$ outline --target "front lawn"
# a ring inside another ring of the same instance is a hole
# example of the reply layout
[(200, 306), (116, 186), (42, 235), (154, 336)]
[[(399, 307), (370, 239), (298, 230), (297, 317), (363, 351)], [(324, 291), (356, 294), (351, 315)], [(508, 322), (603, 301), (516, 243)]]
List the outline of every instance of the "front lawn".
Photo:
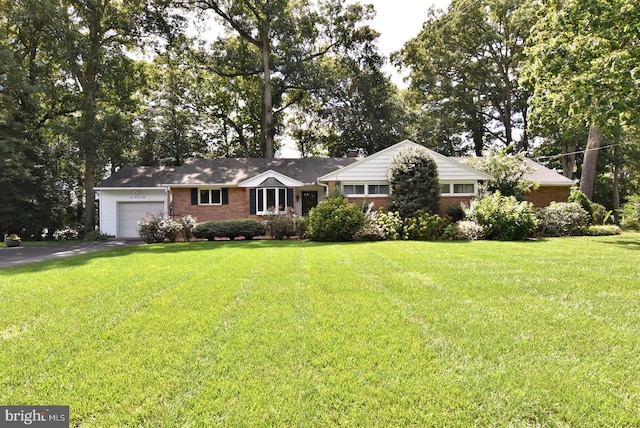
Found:
[(70, 405), (71, 426), (312, 426), (570, 426), (640, 426), (640, 234), (626, 234), (614, 237), (552, 239), (532, 242), (397, 242), (326, 244), (292, 241), (214, 242), (151, 245), (125, 248), (19, 267), (0, 269), (0, 404)]

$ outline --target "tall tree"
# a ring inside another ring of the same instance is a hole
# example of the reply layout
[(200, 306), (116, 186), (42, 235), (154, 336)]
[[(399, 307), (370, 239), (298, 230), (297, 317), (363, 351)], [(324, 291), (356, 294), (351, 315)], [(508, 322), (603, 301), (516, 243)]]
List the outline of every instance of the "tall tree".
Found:
[(275, 155), (276, 116), (283, 113), (287, 107), (301, 102), (306, 91), (313, 90), (318, 82), (313, 73), (318, 69), (317, 62), (330, 53), (343, 52), (364, 41), (369, 41), (375, 37), (375, 33), (361, 23), (373, 13), (372, 8), (358, 4), (345, 6), (341, 0), (324, 0), (316, 2), (309, 0), (192, 0), (197, 8), (214, 12), (231, 35), (220, 37), (213, 46), (214, 68), (219, 75), (233, 78), (259, 76), (262, 84), (261, 137), (263, 144), (263, 155), (269, 159)]
[[(466, 132), (470, 135), (475, 153), (480, 155), (488, 142), (500, 142), (506, 147), (514, 145), (525, 151), (529, 148), (528, 137), (526, 132), (527, 110), (527, 94), (518, 83), (520, 66), (522, 60), (525, 41), (534, 19), (535, 4), (525, 0), (453, 0), (446, 14), (432, 9), (419, 35), (408, 43), (394, 57), (396, 63), (410, 69), (409, 98), (426, 123), (440, 124), (450, 133)], [(514, 129), (520, 129), (520, 139), (516, 140)], [(440, 133), (435, 133), (434, 137), (439, 138)]]
[(71, 205), (59, 183), (59, 159), (49, 138), (52, 132), (53, 120), (75, 111), (75, 107), (67, 92), (67, 84), (60, 62), (59, 52), (53, 46), (50, 26), (51, 16), (56, 9), (56, 3), (48, 0), (28, 0), (10, 1), (0, 0), (0, 186), (4, 190), (0, 195), (0, 233), (10, 231), (38, 237), (46, 230), (52, 232), (64, 222), (65, 208)]
[(591, 199), (593, 194), (598, 155), (605, 132), (637, 120), (632, 112), (637, 109), (640, 92), (637, 83), (637, 60), (640, 56), (640, 4), (634, 0), (549, 0), (544, 2), (537, 24), (532, 29), (529, 48), (525, 51), (528, 57), (523, 79), (532, 91), (532, 123), (543, 123), (550, 114), (559, 118), (568, 117), (576, 125), (587, 126), (589, 130), (580, 180), (580, 190)]
[(60, 51), (64, 53), (69, 76), (75, 83), (73, 90), (77, 96), (80, 115), (73, 125), (73, 135), (77, 142), (84, 162), (85, 232), (95, 230), (96, 214), (94, 188), (102, 167), (108, 162), (104, 155), (104, 149), (111, 138), (106, 134), (112, 131), (127, 131), (126, 118), (135, 107), (134, 94), (138, 87), (140, 70), (129, 53), (136, 50), (150, 32), (158, 28), (165, 30), (169, 27), (169, 19), (161, 13), (164, 3), (151, 1), (83, 0), (63, 0), (52, 19), (56, 25), (53, 29)]

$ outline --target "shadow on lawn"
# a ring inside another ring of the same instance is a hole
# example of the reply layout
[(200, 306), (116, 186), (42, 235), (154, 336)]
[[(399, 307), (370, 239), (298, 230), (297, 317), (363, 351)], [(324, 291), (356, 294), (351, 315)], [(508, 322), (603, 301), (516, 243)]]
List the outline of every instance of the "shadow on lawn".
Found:
[(619, 237), (615, 239), (603, 240), (602, 242), (609, 244), (615, 245), (623, 248), (627, 250), (640, 250), (640, 234), (636, 234), (635, 236), (628, 235), (630, 236)]

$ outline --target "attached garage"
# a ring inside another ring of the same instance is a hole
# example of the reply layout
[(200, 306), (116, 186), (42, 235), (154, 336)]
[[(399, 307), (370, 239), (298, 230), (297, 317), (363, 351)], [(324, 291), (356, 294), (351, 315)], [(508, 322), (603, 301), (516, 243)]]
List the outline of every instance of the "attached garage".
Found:
[(149, 214), (164, 214), (165, 211), (163, 202), (119, 202), (117, 205), (117, 230), (116, 237), (121, 238), (138, 238), (137, 225), (138, 222)]

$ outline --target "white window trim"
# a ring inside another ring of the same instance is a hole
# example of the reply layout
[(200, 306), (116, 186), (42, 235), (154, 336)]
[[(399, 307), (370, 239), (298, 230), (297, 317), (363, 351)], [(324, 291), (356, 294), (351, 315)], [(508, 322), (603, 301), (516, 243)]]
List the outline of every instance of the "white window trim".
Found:
[[(256, 215), (267, 215), (282, 214), (286, 213), (288, 207), (287, 202), (287, 189), (284, 189), (284, 202), (280, 201), (280, 191), (282, 188), (273, 187), (257, 188), (256, 191)], [(270, 210), (267, 203), (267, 190), (275, 190), (276, 204), (273, 210)], [(260, 204), (258, 199), (259, 197), (260, 191), (262, 191), (262, 204), (265, 209), (261, 211), (258, 208)], [(282, 205), (283, 209), (279, 210)]]
[[(440, 182), (441, 186), (444, 185), (449, 185), (449, 191), (445, 193), (441, 191), (441, 195), (446, 196), (473, 196), (477, 195), (478, 189), (478, 183), (474, 181), (475, 182), (469, 181), (452, 181), (450, 182)], [(473, 185), (473, 189), (474, 189), (472, 193), (454, 193), (454, 185)]]
[[(222, 205), (222, 198), (223, 200), (222, 192), (222, 188), (198, 188), (198, 205), (209, 206), (217, 206)], [(203, 203), (201, 199), (201, 192), (203, 191), (207, 191), (209, 192), (210, 202), (208, 203)], [(216, 190), (220, 192), (219, 202), (211, 202), (212, 198), (212, 191), (216, 191)]]
[[(359, 182), (347, 182), (341, 184), (341, 188), (344, 193), (346, 197), (359, 197), (378, 198), (389, 197), (390, 191), (386, 194), (374, 193), (375, 194), (369, 193), (369, 186), (372, 185), (378, 186), (383, 185), (389, 186), (389, 182)], [(346, 193), (345, 186), (364, 186), (364, 193)]]

